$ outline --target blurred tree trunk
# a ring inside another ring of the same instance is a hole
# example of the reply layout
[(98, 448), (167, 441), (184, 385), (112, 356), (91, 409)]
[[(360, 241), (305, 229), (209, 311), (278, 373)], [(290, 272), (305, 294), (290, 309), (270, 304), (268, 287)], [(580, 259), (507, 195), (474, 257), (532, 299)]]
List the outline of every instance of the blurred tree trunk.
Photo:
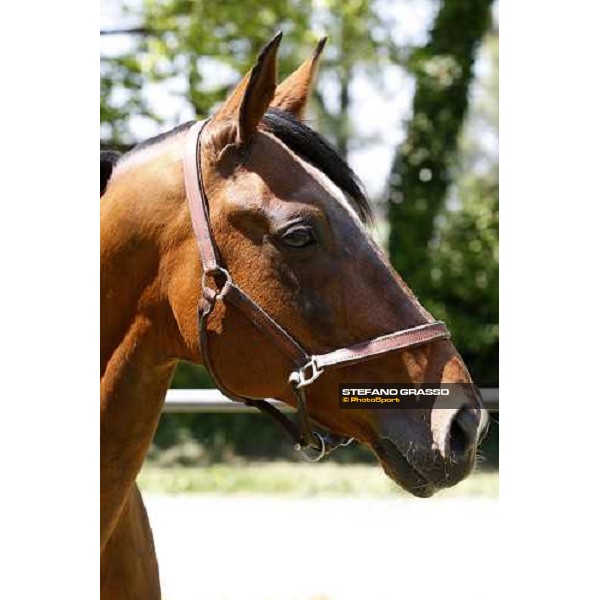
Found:
[(443, 207), (450, 181), (450, 171), (456, 152), (458, 138), (467, 111), (469, 87), (473, 77), (473, 66), (477, 50), (490, 22), (492, 0), (443, 0), (433, 25), (428, 43), (414, 52), (408, 64), (416, 79), (416, 89), (413, 101), (413, 115), (408, 127), (406, 140), (398, 148), (392, 167), (389, 184), (390, 193), (388, 202), (390, 226), (389, 248), (391, 260), (396, 268), (405, 278), (417, 295), (426, 289), (429, 276), (428, 246), (432, 238), (436, 217)]

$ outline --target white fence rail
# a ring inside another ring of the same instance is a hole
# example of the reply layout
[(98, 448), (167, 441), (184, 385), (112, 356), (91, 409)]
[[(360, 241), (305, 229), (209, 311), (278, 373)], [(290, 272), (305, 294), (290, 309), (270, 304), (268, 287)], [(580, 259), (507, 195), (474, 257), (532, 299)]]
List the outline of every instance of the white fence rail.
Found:
[[(228, 399), (215, 389), (173, 389), (168, 391), (163, 412), (188, 413), (205, 412), (216, 413), (249, 413), (258, 412), (258, 409)], [(499, 388), (481, 388), (482, 397), (486, 408), (491, 412), (499, 412)], [(293, 412), (293, 408), (277, 400), (268, 400), (274, 405), (286, 412)]]

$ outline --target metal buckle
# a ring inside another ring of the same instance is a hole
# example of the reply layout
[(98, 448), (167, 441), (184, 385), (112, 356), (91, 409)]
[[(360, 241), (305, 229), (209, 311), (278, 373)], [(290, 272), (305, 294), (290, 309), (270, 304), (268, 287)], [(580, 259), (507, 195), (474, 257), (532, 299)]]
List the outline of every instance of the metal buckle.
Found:
[[(211, 289), (215, 294), (215, 300), (220, 300), (227, 292), (232, 285), (233, 284), (231, 276), (227, 269), (217, 266), (210, 270), (203, 272), (201, 281), (201, 285), (202, 289)], [(207, 276), (214, 276), (219, 274), (225, 276), (225, 282), (220, 289), (214, 290), (207, 285)]]
[(317, 365), (314, 357), (311, 357), (309, 361), (303, 366), (290, 374), (289, 381), (295, 388), (301, 388), (312, 384), (324, 371), (324, 369), (319, 369)]

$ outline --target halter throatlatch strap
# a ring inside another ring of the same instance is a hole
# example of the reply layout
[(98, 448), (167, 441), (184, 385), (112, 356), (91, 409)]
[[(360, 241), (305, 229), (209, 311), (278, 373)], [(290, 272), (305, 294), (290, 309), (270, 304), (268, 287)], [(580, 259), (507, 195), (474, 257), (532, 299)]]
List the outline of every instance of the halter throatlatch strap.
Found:
[[(288, 332), (237, 286), (221, 261), (211, 230), (209, 206), (203, 182), (201, 164), (201, 133), (208, 120), (193, 124), (186, 134), (183, 165), (185, 186), (194, 233), (197, 241), (203, 272), (201, 283), (202, 293), (198, 309), (199, 341), (205, 366), (220, 391), (230, 399), (254, 406), (274, 418), (294, 440), (296, 449), (302, 451), (309, 460), (318, 460), (333, 449), (350, 444), (352, 439), (329, 432), (319, 433), (312, 427), (307, 404), (307, 388), (328, 369), (343, 367), (374, 358), (392, 352), (403, 350), (451, 337), (443, 322), (435, 321), (382, 336), (344, 348), (340, 348), (324, 354), (312, 355)], [(219, 377), (211, 360), (208, 330), (208, 321), (217, 302), (227, 303), (243, 314), (254, 327), (265, 335), (277, 349), (289, 359), (292, 366), (289, 379), (296, 401), (299, 425), (295, 424), (275, 407), (264, 400), (247, 398), (233, 393)], [(209, 285), (209, 278), (213, 280), (213, 285)]]

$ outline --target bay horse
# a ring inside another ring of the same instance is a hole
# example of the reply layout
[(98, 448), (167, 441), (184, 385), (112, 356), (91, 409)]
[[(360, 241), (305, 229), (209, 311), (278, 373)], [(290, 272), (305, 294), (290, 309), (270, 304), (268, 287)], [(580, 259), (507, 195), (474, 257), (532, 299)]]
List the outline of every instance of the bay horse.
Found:
[[(263, 49), (254, 66), (212, 118), (200, 128), (191, 122), (138, 146), (124, 156), (101, 156), (101, 595), (102, 599), (160, 599), (158, 569), (151, 531), (136, 479), (154, 435), (173, 372), (179, 359), (207, 365), (206, 346), (198, 343), (197, 309), (212, 289), (212, 302), (203, 335), (210, 341), (210, 363), (232, 396), (248, 399), (276, 398), (299, 409), (299, 387), (310, 384), (310, 405), (306, 405), (307, 417), (342, 439), (352, 437), (371, 447), (388, 476), (411, 493), (424, 497), (461, 481), (473, 468), (477, 445), (488, 420), (478, 395), (467, 386), (460, 407), (430, 410), (415, 408), (402, 410), (361, 408), (341, 410), (337, 399), (339, 382), (471, 383), (469, 372), (447, 335), (436, 334), (361, 357), (370, 359), (338, 364), (332, 369), (299, 370), (300, 380), (290, 386), (290, 359), (243, 311), (263, 312), (261, 323), (275, 323), (297, 347), (313, 356), (340, 356), (340, 348), (352, 355), (369, 340), (406, 339), (405, 333), (438, 327), (372, 240), (365, 225), (371, 210), (356, 176), (334, 149), (302, 120), (325, 40), (295, 72), (277, 86), (276, 54), (281, 37), (280, 33)], [(206, 224), (192, 223), (189, 200), (189, 147), (198, 170), (191, 170), (206, 210)], [(198, 246), (198, 227), (207, 229), (213, 251), (218, 250), (219, 266), (206, 269), (206, 247)], [(248, 304), (235, 305), (218, 299), (232, 282), (249, 297)], [(200, 131), (190, 147), (187, 136), (196, 128)], [(225, 272), (228, 281), (214, 282)]]

